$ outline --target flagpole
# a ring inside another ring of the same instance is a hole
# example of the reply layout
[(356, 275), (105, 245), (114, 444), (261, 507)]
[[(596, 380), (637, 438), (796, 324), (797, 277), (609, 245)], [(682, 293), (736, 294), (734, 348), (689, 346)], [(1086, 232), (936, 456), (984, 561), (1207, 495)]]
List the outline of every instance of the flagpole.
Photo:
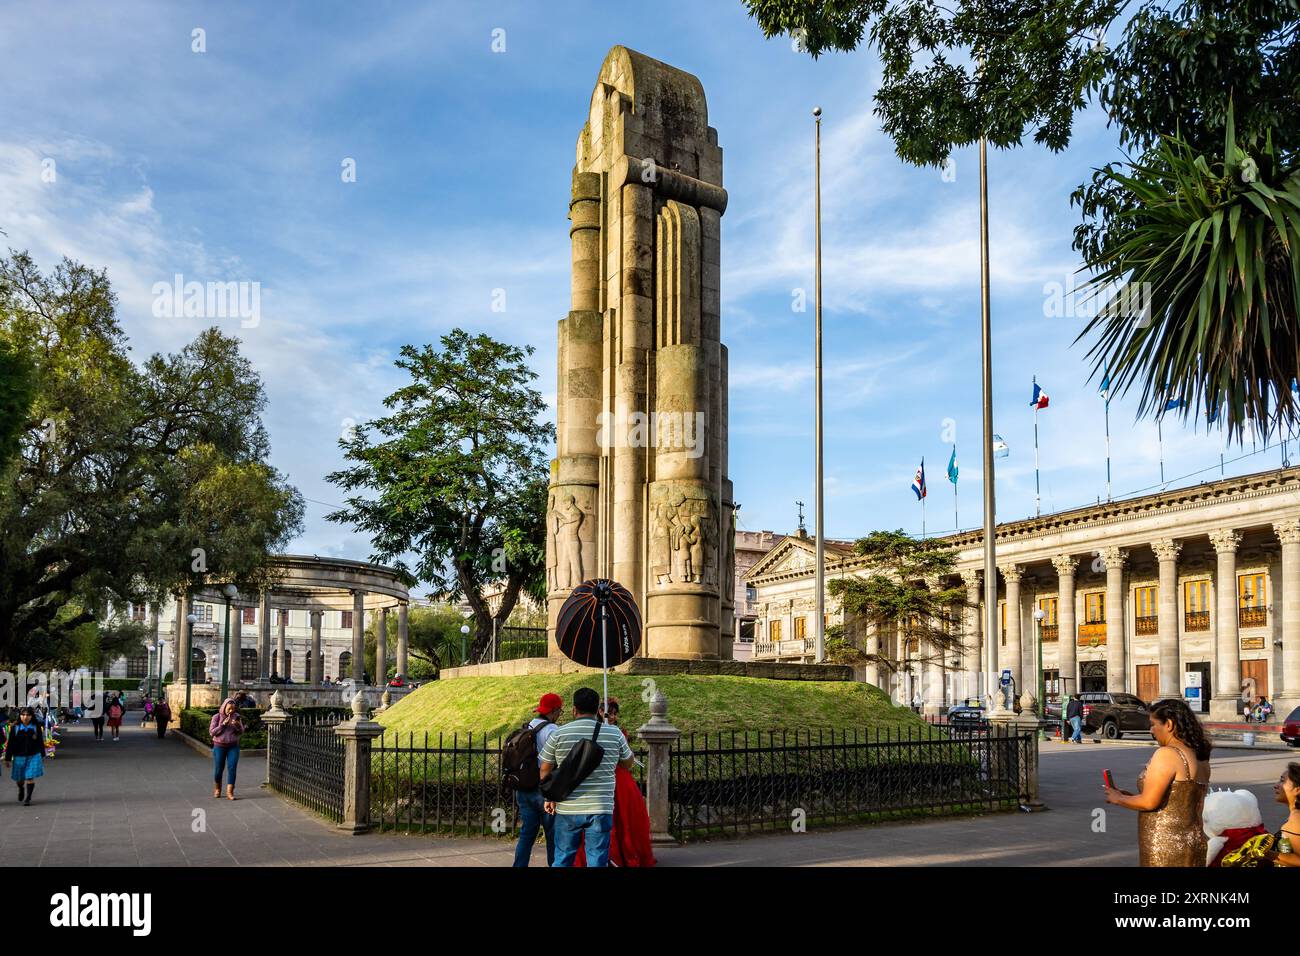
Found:
[(821, 237), (820, 145), (821, 107), (815, 107), (813, 111), (815, 122), (815, 443), (815, 622), (815, 662), (822, 663), (825, 659), (825, 584), (823, 464), (823, 396), (822, 373), (822, 272)]
[[(1034, 412), (1034, 438), (1035, 460), (1036, 507), (1036, 516), (1041, 515), (1041, 501), (1040, 488), (1039, 465), (1038, 427), (1037, 423), (1038, 403), (1035, 401)], [(1036, 376), (1033, 380), (1036, 385)]]
[(1162, 427), (1161, 422), (1158, 418), (1157, 424), (1158, 432), (1158, 449), (1160, 468), (1160, 481), (1163, 487), (1164, 481), (1163, 443), (1162, 438)]
[(979, 144), (980, 174), (981, 340), (982, 387), (983, 488), (983, 555), (984, 617), (983, 637), (986, 673), (984, 692), (990, 700), (991, 710), (1002, 710), (994, 696), (998, 673), (998, 575), (996, 565), (995, 522), (995, 465), (993, 447), (993, 410), (991, 360), (992, 345), (988, 235), (987, 142), (982, 135)]
[[(958, 480), (952, 480), (954, 495), (954, 531), (960, 531), (959, 513), (958, 506)], [(955, 445), (954, 443), (953, 456), (955, 462)]]
[(1105, 430), (1106, 454), (1107, 488), (1107, 499), (1109, 503), (1112, 499), (1111, 447), (1109, 428), (1109, 400), (1107, 395), (1104, 404)]

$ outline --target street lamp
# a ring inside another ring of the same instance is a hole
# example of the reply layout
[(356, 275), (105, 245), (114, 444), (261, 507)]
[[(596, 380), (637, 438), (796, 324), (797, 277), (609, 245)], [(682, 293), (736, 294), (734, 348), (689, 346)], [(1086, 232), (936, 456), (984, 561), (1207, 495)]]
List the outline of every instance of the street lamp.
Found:
[[(185, 703), (185, 709), (189, 709), (191, 705), (191, 688), (193, 676), (193, 669), (192, 665), (193, 653), (192, 645), (193, 637), (193, 627), (198, 619), (197, 615), (191, 612), (186, 615), (187, 629), (187, 635), (184, 644), (184, 649), (189, 659), (183, 662), (185, 669), (184, 677), (186, 690)], [(178, 662), (176, 666), (177, 671), (181, 665)]]
[(468, 624), (463, 624), (460, 629), (460, 632), (462, 636), (462, 658), (461, 662), (462, 666), (467, 663), (467, 647), (466, 642), (467, 636), (470, 632), (470, 628)]
[(223, 652), (221, 664), (220, 701), (224, 701), (227, 697), (228, 689), (229, 671), (231, 602), (239, 593), (237, 588), (233, 583), (229, 583), (222, 588), (226, 599), (226, 606), (224, 629)]
[(1039, 607), (1034, 610), (1033, 615), (1037, 628), (1037, 675), (1039, 706), (1038, 716), (1039, 720), (1039, 740), (1044, 741), (1048, 740), (1043, 723), (1045, 716), (1045, 684), (1043, 668), (1043, 646), (1042, 623), (1046, 615), (1043, 608)]
[(162, 656), (164, 645), (163, 638), (157, 637), (156, 643), (157, 687), (157, 694), (160, 699), (162, 695), (163, 680), (162, 663), (163, 659)]

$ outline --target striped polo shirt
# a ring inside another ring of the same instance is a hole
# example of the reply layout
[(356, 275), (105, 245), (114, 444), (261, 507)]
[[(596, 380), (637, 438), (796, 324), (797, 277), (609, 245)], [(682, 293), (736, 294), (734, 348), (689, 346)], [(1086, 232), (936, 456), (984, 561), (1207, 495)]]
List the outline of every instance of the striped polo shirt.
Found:
[[(616, 727), (608, 724), (601, 724), (597, 741), (604, 750), (602, 762), (574, 791), (569, 798), (556, 805), (556, 813), (567, 815), (613, 814), (615, 782), (615, 770), (618, 763), (634, 756), (622, 731)], [(559, 726), (547, 739), (540, 755), (542, 761), (558, 767), (578, 742), (592, 737), (594, 718), (584, 717)]]

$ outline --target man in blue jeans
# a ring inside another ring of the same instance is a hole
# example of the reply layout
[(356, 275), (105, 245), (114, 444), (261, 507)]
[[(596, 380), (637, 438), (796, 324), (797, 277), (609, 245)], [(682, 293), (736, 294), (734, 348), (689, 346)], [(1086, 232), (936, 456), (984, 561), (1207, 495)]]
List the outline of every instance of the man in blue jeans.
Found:
[(584, 687), (576, 691), (573, 698), (574, 720), (556, 729), (548, 738), (540, 753), (540, 775), (544, 782), (581, 740), (591, 740), (594, 731), (603, 752), (601, 763), (566, 799), (557, 803), (545, 802), (547, 814), (554, 814), (555, 854), (552, 867), (571, 867), (579, 847), (584, 845), (587, 867), (607, 867), (613, 818), (616, 765), (632, 770), (634, 756), (622, 731), (615, 726), (601, 722), (597, 715), (600, 699), (597, 691)]
[[(515, 797), (520, 813), (521, 824), (513, 866), (520, 867), (528, 866), (539, 828), (544, 831), (548, 867), (552, 865), (554, 857), (554, 817), (544, 810), (545, 801), (538, 789), (524, 791), (515, 791)], [(530, 728), (545, 724), (536, 732), (535, 741), (539, 757), (546, 742), (557, 729), (556, 722), (563, 713), (562, 698), (553, 692), (542, 696), (535, 711), (539, 716), (529, 722)]]
[(1078, 697), (1072, 697), (1067, 704), (1066, 715), (1073, 730), (1069, 742), (1082, 744), (1082, 728), (1083, 706)]

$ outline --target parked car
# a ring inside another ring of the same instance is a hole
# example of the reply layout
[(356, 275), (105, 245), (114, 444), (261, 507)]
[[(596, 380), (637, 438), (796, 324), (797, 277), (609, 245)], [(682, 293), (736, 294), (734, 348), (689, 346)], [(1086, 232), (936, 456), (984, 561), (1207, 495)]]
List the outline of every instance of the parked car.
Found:
[(985, 711), (982, 705), (961, 704), (952, 706), (946, 715), (950, 726), (968, 729), (976, 729), (984, 727), (986, 723)]
[(1281, 739), (1292, 747), (1300, 746), (1300, 707), (1296, 707), (1286, 718), (1280, 733)]
[(1078, 695), (1083, 705), (1083, 728), (1086, 733), (1100, 732), (1106, 739), (1120, 739), (1124, 733), (1150, 732), (1150, 726), (1148, 706), (1135, 695), (1106, 692), (1083, 692)]

